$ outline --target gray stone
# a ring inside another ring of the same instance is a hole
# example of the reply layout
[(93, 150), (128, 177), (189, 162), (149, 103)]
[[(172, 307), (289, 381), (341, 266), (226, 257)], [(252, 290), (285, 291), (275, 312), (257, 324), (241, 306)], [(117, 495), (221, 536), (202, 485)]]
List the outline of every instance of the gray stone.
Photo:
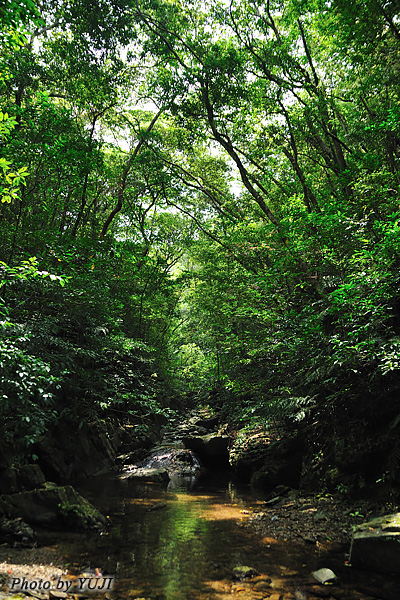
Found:
[(337, 578), (333, 571), (327, 568), (322, 568), (314, 572), (313, 571), (313, 576), (319, 583), (324, 584), (326, 583), (335, 581)]
[(183, 475), (187, 476), (191, 475), (195, 475), (201, 470), (201, 466), (196, 456), (191, 450), (185, 449), (172, 448), (164, 446), (160, 446), (152, 450), (152, 451), (138, 466), (138, 468), (166, 469), (171, 478), (174, 475)]
[(134, 471), (130, 473), (121, 475), (123, 479), (147, 481), (151, 482), (167, 484), (170, 479), (167, 469), (145, 468), (139, 468)]
[(350, 552), (350, 561), (352, 565), (370, 569), (380, 572), (392, 572), (400, 575), (400, 513), (396, 513), (389, 515), (377, 518), (362, 524), (355, 527), (353, 533)]

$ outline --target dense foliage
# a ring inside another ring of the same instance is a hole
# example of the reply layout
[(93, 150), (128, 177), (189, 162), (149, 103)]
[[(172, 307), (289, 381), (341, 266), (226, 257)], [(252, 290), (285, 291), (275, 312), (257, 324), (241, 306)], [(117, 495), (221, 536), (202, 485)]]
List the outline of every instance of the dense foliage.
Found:
[(190, 0), (103, 0), (96, 2), (45, 0), (36, 2), (2, 2), (0, 16), (4, 33), (24, 29), (24, 35), (3, 35), (0, 126), (2, 182), (0, 258), (4, 267), (2, 283), (3, 414), (8, 414), (12, 405), (34, 425), (22, 433), (29, 442), (66, 409), (80, 415), (111, 411), (136, 414), (154, 410), (167, 412), (166, 385), (199, 401), (225, 401), (236, 418), (288, 416), (302, 418), (310, 410), (322, 412), (334, 433), (343, 420), (381, 418), (397, 427), (400, 354), (399, 237), (400, 104), (399, 99), (400, 23), (397, 2), (378, 0), (333, 0), (219, 1), (201, 3)]

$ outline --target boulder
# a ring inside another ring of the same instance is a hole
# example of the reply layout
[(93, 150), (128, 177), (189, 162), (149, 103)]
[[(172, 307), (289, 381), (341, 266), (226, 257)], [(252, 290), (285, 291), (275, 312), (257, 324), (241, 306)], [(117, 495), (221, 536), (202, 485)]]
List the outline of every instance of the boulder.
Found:
[(43, 526), (54, 528), (85, 529), (106, 524), (106, 518), (71, 486), (54, 486), (3, 496), (0, 500), (0, 511), (12, 518), (20, 517), (28, 523)]
[(355, 527), (353, 533), (350, 552), (350, 561), (352, 565), (379, 572), (388, 572), (400, 574), (400, 513), (397, 513), (377, 518), (362, 524)]
[(171, 477), (173, 475), (182, 475), (186, 476), (195, 475), (201, 470), (201, 466), (196, 456), (191, 450), (167, 446), (160, 446), (153, 449), (151, 453), (142, 461), (136, 466), (143, 468), (166, 469)]
[(217, 467), (229, 467), (229, 447), (230, 439), (228, 436), (213, 434), (208, 434), (210, 435), (187, 437), (183, 437), (183, 442), (186, 448), (193, 450), (203, 465), (210, 468)]

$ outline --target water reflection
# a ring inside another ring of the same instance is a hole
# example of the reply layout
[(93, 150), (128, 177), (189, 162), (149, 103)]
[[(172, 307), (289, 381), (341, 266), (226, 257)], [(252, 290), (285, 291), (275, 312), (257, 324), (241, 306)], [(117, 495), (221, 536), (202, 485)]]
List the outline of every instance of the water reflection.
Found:
[(194, 572), (198, 566), (204, 564), (210, 535), (210, 522), (203, 518), (200, 504), (187, 495), (180, 493), (163, 516), (160, 530), (155, 559), (155, 568), (159, 573), (164, 596), (166, 600), (178, 600), (186, 598), (188, 593), (193, 589)]
[[(247, 491), (241, 490), (228, 478), (215, 473), (213, 477), (203, 477), (197, 482), (193, 491), (186, 489), (165, 490), (154, 484), (135, 483), (131, 481), (93, 481), (85, 491), (102, 511), (111, 515), (113, 524), (107, 535), (98, 540), (96, 549), (84, 547), (86, 557), (92, 551), (92, 560), (106, 571), (116, 576), (115, 598), (148, 598), (154, 600), (222, 599), (226, 597), (235, 598), (237, 592), (243, 600), (261, 598), (252, 587), (255, 582), (233, 582), (232, 571), (235, 566), (250, 564), (262, 574), (267, 562), (265, 553), (270, 551), (258, 539), (239, 524), (248, 518), (241, 511), (248, 505), (250, 497)], [(65, 548), (71, 557), (73, 549)]]
[[(103, 567), (103, 572), (114, 574), (117, 581), (112, 596), (117, 600), (137, 599), (164, 600), (223, 600), (228, 599), (261, 600), (274, 594), (294, 597), (295, 591), (308, 590), (315, 584), (311, 572), (321, 567), (331, 566), (344, 582), (346, 575), (342, 555), (332, 560), (319, 553), (318, 548), (281, 542), (270, 538), (259, 539), (245, 524), (248, 517), (245, 510), (259, 501), (245, 489), (238, 487), (235, 482), (218, 474), (199, 478), (192, 490), (166, 490), (155, 484), (136, 483), (131, 481), (95, 480), (84, 491), (105, 514), (110, 514), (113, 525), (105, 535), (99, 538), (89, 534), (82, 538), (62, 542), (59, 548), (81, 566), (89, 559), (92, 567)], [(241, 582), (233, 581), (233, 568), (242, 565), (252, 566), (260, 573), (257, 577)]]

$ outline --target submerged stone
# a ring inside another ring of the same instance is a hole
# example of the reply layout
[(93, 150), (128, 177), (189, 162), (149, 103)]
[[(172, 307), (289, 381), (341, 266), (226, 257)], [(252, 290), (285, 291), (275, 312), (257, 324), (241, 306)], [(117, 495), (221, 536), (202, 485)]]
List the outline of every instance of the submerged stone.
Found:
[(150, 512), (151, 512), (167, 508), (168, 504), (165, 502), (158, 502), (147, 509), (149, 513)]

